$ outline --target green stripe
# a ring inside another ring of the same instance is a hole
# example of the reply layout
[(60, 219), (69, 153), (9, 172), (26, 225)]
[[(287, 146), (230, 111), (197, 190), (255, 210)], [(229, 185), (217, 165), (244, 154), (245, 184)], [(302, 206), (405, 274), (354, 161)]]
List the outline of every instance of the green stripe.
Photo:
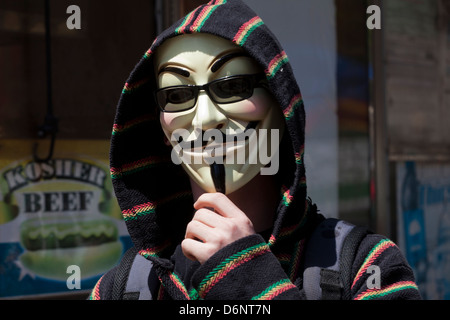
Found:
[(273, 78), (279, 70), (280, 69), (282, 68), (284, 64), (285, 64), (289, 61), (288, 57), (285, 57), (284, 59), (280, 61), (273, 71), (268, 77), (269, 80)]
[(257, 300), (261, 298), (263, 296), (267, 294), (272, 290), (278, 286), (287, 283), (291, 281), (289, 279), (285, 279), (277, 282), (267, 288), (258, 295), (251, 298), (251, 300)]
[(199, 300), (200, 298), (198, 292), (193, 288), (188, 294), (191, 300)]
[(394, 288), (388, 291), (379, 293), (377, 294), (372, 294), (365, 297), (360, 300), (368, 300), (375, 299), (400, 291), (408, 289), (412, 289), (417, 290), (417, 287), (416, 287), (412, 285), (409, 285), (401, 287), (395, 288)]
[(199, 288), (201, 288), (207, 283), (210, 278), (219, 272), (229, 263), (250, 252), (258, 249), (261, 247), (267, 246), (267, 244), (265, 243), (261, 243), (254, 246), (250, 247), (235, 254), (229, 257), (223, 261), (209, 273), (201, 283), (200, 282)]
[(128, 217), (124, 217), (124, 221), (128, 221), (137, 220), (140, 216), (144, 216), (148, 214), (152, 214), (155, 213), (155, 209), (148, 209), (150, 210), (140, 212), (134, 215), (135, 216)]
[(201, 23), (198, 27), (196, 31), (200, 32), (201, 29), (205, 23), (216, 9), (221, 5), (226, 3), (228, 1), (224, 0), (222, 4), (216, 5), (212, 8), (208, 15), (204, 18), (203, 19)]
[(190, 20), (191, 15), (193, 15), (197, 9), (194, 10), (185, 17), (183, 21), (178, 28), (175, 29), (175, 33), (179, 33), (179, 31), (183, 26), (185, 27), (184, 25), (189, 18)]
[(152, 163), (150, 164), (144, 165), (139, 167), (123, 171), (116, 173), (111, 173), (111, 178), (113, 179), (117, 179), (140, 172), (147, 169), (154, 167), (154, 166), (162, 164), (163, 163)]
[(264, 24), (263, 21), (261, 21), (259, 22), (250, 29), (249, 30), (246, 35), (245, 35), (243, 39), (239, 44), (241, 46), (243, 46), (247, 40), (250, 35), (255, 29)]

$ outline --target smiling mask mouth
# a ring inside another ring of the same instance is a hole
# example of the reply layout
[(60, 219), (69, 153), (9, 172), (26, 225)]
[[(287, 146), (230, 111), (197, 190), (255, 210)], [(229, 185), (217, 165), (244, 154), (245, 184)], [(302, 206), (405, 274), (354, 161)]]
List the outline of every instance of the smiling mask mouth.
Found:
[[(226, 194), (225, 171), (225, 167), (223, 163), (217, 163), (215, 162), (210, 165), (211, 174), (214, 185), (217, 192), (221, 193)], [(232, 137), (233, 145), (235, 145), (239, 140), (239, 136), (246, 133), (250, 129), (256, 129), (257, 125), (258, 125), (259, 121), (251, 121), (247, 126), (243, 132), (238, 134), (232, 135), (228, 135), (228, 139)], [(250, 138), (246, 135), (244, 135), (244, 140), (246, 141)], [(223, 134), (224, 141), (226, 141), (227, 135)]]
[[(238, 141), (244, 142), (249, 140), (249, 136), (245, 133), (254, 128), (255, 130), (260, 121), (251, 121), (242, 132), (234, 134), (227, 134), (217, 129), (215, 133), (218, 133), (218, 136), (222, 138), (222, 143), (216, 141), (214, 136), (212, 136), (208, 139), (202, 139), (206, 136), (206, 131), (201, 131), (197, 138), (189, 141), (184, 141), (182, 136), (179, 137), (178, 142), (180, 146), (184, 151), (186, 148), (192, 152), (196, 152), (203, 153), (208, 148), (216, 151), (218, 146), (223, 146), (223, 158), (226, 158), (226, 148), (236, 146)], [(219, 163), (216, 161), (210, 164), (210, 172), (216, 192), (226, 194), (225, 171), (225, 166), (223, 162)]]
[[(215, 140), (215, 135), (208, 134), (209, 130), (214, 130), (214, 133), (217, 133), (221, 138), (222, 143), (218, 143), (225, 145), (231, 142), (233, 146), (239, 141), (247, 141), (250, 137), (246, 134), (250, 129), (255, 129), (259, 123), (259, 121), (251, 121), (242, 132), (237, 133), (233, 134), (227, 134), (218, 129), (212, 129), (205, 131), (202, 130), (200, 134), (194, 139), (186, 141), (182, 138), (184, 137), (180, 135), (177, 141), (182, 150), (186, 150), (193, 152), (202, 152), (208, 147), (214, 147), (218, 144)], [(204, 137), (206, 136), (210, 136), (210, 138), (205, 140)]]

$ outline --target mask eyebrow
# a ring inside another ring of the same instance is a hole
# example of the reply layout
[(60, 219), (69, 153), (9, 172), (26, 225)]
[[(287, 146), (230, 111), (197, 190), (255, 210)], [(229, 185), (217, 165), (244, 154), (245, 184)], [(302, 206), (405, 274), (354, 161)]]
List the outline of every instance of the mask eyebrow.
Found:
[(227, 54), (226, 54), (218, 59), (214, 63), (211, 67), (211, 71), (214, 73), (218, 71), (225, 63), (234, 58), (243, 56), (248, 57), (248, 56), (249, 55), (244, 52), (238, 51), (240, 52), (235, 52)]
[(184, 77), (190, 77), (190, 72), (184, 69), (176, 67), (175, 67), (168, 66), (163, 68), (158, 72), (158, 76), (159, 75), (164, 72), (170, 72), (178, 74)]

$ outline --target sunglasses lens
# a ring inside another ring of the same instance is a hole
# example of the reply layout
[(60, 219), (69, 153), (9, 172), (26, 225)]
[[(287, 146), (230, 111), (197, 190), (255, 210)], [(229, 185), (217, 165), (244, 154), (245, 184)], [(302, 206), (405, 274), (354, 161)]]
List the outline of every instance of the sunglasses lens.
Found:
[(259, 81), (263, 78), (263, 75), (260, 74), (256, 75), (243, 75), (220, 79), (217, 80), (203, 86), (179, 86), (162, 89), (156, 92), (157, 103), (164, 112), (179, 112), (194, 108), (200, 90), (206, 90), (211, 99), (216, 103), (221, 104), (228, 104), (241, 101), (250, 98), (253, 94), (254, 88), (258, 86)]
[(237, 102), (251, 97), (253, 93), (253, 86), (252, 79), (247, 77), (237, 77), (229, 79), (219, 80), (210, 84), (209, 88), (210, 92), (213, 96), (214, 100), (218, 103), (228, 103)]
[(178, 112), (186, 110), (192, 108), (195, 104), (197, 94), (195, 88), (183, 87), (178, 88), (171, 88), (165, 89), (158, 91), (156, 95), (157, 97), (158, 103), (162, 109), (166, 112)]

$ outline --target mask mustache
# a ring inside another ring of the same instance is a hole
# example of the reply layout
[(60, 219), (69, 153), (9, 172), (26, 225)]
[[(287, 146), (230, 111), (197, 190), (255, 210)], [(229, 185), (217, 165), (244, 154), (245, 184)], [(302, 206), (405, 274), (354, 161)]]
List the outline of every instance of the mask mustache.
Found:
[[(182, 136), (178, 137), (178, 142), (179, 146), (183, 149), (193, 149), (201, 145), (202, 148), (205, 148), (210, 141), (208, 140), (202, 140), (206, 132), (202, 130), (200, 134), (196, 138), (192, 140), (184, 141)], [(235, 134), (228, 134), (228, 135), (221, 131), (217, 129), (222, 135), (222, 141), (224, 142), (228, 141), (232, 141), (236, 142), (240, 140), (240, 137), (246, 133), (250, 129), (256, 129), (257, 125), (258, 125), (259, 121), (250, 121), (244, 130), (245, 131)], [(249, 136), (245, 135), (245, 140), (248, 140)]]

